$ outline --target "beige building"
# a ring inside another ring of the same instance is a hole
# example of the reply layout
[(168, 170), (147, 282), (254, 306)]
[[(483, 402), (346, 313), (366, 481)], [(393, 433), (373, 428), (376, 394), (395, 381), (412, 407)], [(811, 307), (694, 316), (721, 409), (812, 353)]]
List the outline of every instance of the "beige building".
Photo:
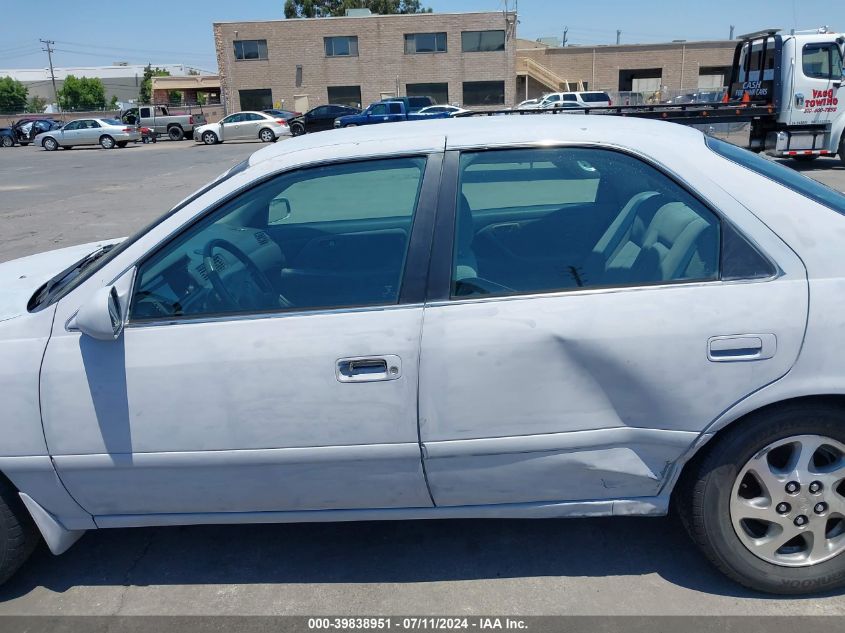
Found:
[(368, 15), (328, 18), (214, 23), (214, 32), (222, 92), (229, 111), (274, 107), (302, 111), (327, 103), (363, 105), (391, 96), (431, 96), (439, 103), (457, 103), (476, 108), (494, 108), (514, 104), (516, 65), (515, 14), (500, 12), (476, 13), (392, 15)]
[(729, 79), (736, 42), (728, 40), (720, 41), (699, 41), (625, 45), (548, 47), (536, 42), (517, 40), (516, 91), (518, 100), (539, 97), (543, 92), (587, 89), (602, 90), (617, 94), (633, 93), (646, 94), (661, 91), (672, 93), (693, 92), (704, 90), (719, 90)]

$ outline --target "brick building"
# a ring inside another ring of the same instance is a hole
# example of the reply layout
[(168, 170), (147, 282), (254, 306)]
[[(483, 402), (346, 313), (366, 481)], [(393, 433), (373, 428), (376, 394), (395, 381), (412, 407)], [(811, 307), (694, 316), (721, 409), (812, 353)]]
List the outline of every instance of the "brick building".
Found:
[(516, 93), (519, 100), (536, 97), (553, 89), (567, 90), (567, 83), (570, 90), (591, 89), (608, 91), (612, 93), (652, 93), (660, 90), (677, 93), (704, 90), (718, 90), (728, 82), (736, 42), (728, 40), (720, 41), (691, 41), (651, 44), (551, 47), (524, 40), (517, 40)]
[(327, 103), (364, 105), (389, 96), (431, 95), (439, 103), (455, 103), (482, 108), (504, 107), (515, 102), (515, 14), (500, 12), (391, 15), (358, 15), (328, 18), (215, 23), (213, 27), (222, 92), (229, 111), (278, 107), (302, 111)]

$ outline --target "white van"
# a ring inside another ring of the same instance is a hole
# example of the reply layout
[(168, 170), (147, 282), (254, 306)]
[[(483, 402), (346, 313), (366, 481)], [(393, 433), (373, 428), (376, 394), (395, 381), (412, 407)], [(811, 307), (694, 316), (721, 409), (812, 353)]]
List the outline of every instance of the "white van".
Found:
[(559, 107), (562, 102), (576, 103), (582, 107), (611, 107), (612, 101), (608, 93), (601, 91), (581, 91), (579, 92), (564, 92), (552, 93), (545, 95), (537, 107), (538, 109)]

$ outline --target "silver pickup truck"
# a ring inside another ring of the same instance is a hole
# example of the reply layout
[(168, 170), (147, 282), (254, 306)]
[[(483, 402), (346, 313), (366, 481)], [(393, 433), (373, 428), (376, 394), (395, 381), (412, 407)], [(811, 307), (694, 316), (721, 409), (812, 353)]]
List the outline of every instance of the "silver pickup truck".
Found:
[(186, 138), (190, 140), (193, 136), (194, 128), (206, 124), (205, 116), (201, 112), (181, 111), (179, 113), (173, 112), (167, 106), (159, 105), (142, 105), (121, 112), (121, 121), (152, 129), (156, 135), (165, 134), (172, 140), (177, 141)]

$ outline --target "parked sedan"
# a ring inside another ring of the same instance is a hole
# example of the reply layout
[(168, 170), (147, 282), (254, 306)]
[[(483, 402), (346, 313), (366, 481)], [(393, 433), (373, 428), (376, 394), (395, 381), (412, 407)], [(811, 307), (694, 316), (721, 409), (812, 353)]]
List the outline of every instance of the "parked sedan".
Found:
[(204, 125), (194, 129), (194, 140), (209, 145), (234, 140), (259, 140), (263, 142), (272, 143), (283, 137), (292, 135), (286, 120), (282, 117), (276, 117), (263, 112), (245, 111), (229, 115), (217, 122)]
[(470, 112), (469, 110), (455, 106), (443, 104), (445, 105), (436, 105), (424, 107), (418, 111), (419, 114), (442, 113), (453, 115)]
[(139, 128), (133, 125), (128, 125), (116, 119), (104, 118), (74, 119), (62, 127), (38, 134), (33, 140), (33, 145), (42, 147), (48, 151), (55, 151), (60, 148), (69, 149), (75, 146), (98, 145), (105, 149), (124, 148), (130, 142), (141, 140), (141, 134)]
[(47, 252), (0, 265), (0, 472), (0, 581), (21, 566), (40, 533), (58, 555), (88, 529), (178, 524), (403, 519), (664, 515), (674, 506), (708, 558), (730, 577), (753, 588), (782, 594), (829, 590), (845, 583), (845, 262), (845, 196), (784, 167), (685, 127), (631, 118), (535, 115), (483, 117), (366, 127), (294, 139), (252, 155), (131, 238)]
[(362, 111), (358, 108), (343, 105), (329, 104), (316, 107), (302, 115), (289, 121), (292, 134), (296, 136), (311, 132), (328, 130), (333, 128), (335, 119), (342, 116), (357, 114)]

